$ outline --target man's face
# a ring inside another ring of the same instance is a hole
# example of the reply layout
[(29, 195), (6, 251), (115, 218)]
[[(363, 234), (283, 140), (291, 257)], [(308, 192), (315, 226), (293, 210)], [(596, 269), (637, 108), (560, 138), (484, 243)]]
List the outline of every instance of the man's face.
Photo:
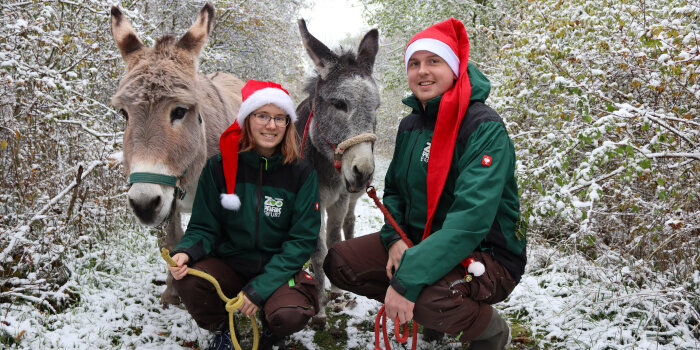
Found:
[(409, 87), (413, 93), (424, 106), (427, 101), (441, 95), (452, 87), (456, 78), (452, 70), (445, 60), (431, 51), (416, 51), (409, 60), (407, 70)]

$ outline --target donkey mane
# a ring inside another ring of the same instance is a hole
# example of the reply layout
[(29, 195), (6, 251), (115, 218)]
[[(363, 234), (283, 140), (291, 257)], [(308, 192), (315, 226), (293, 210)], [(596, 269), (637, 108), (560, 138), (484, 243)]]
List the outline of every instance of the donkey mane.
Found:
[(118, 99), (131, 101), (140, 99), (152, 103), (167, 98), (178, 100), (182, 102), (196, 103), (196, 99), (190, 93), (194, 88), (195, 83), (194, 74), (182, 69), (183, 65), (177, 64), (188, 59), (178, 52), (175, 43), (177, 39), (173, 36), (167, 35), (158, 39), (150, 54), (141, 55), (145, 60), (133, 68), (134, 72), (125, 76), (121, 83), (123, 88), (119, 90)]
[(165, 53), (167, 49), (167, 51), (175, 51), (170, 48), (174, 45), (177, 39), (174, 35), (163, 35), (163, 36), (157, 39), (155, 44), (153, 48), (158, 54)]

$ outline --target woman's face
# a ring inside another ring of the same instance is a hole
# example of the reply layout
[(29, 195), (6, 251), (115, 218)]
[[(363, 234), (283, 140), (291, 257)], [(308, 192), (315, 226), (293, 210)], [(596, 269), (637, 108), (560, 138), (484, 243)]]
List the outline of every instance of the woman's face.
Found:
[(265, 157), (270, 157), (275, 151), (277, 147), (283, 140), (286, 130), (288, 122), (287, 114), (284, 110), (273, 104), (267, 104), (257, 109), (249, 115), (250, 121), (250, 128), (255, 145), (254, 150)]
[(425, 106), (426, 102), (431, 99), (441, 95), (452, 87), (456, 78), (450, 66), (439, 56), (429, 51), (416, 51), (409, 60), (407, 70), (409, 87), (418, 100)]

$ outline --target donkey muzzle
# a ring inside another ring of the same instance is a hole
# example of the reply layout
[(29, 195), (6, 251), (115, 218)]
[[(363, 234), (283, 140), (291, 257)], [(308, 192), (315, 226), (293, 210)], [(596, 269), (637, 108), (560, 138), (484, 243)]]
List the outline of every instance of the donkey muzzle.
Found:
[(372, 150), (372, 146), (371, 142), (363, 142), (349, 149), (344, 153), (341, 173), (345, 181), (346, 189), (348, 192), (355, 193), (363, 191), (365, 187), (372, 179), (374, 172), (374, 156)]
[(158, 226), (168, 218), (174, 199), (172, 187), (150, 183), (134, 183), (130, 188), (127, 195), (128, 201), (128, 205), (141, 224), (149, 226)]

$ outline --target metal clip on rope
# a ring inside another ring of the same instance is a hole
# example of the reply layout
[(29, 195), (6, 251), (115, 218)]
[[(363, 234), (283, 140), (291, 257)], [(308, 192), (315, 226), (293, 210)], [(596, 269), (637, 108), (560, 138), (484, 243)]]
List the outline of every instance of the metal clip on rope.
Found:
[[(188, 274), (205, 279), (213, 284), (219, 296), (225, 303), (225, 308), (229, 315), (229, 325), (231, 338), (235, 349), (237, 350), (241, 350), (241, 348), (236, 337), (233, 319), (233, 313), (241, 307), (243, 303), (243, 294), (242, 290), (235, 298), (229, 298), (225, 296), (217, 280), (212, 276), (204, 272), (190, 268), (188, 268)], [(259, 334), (255, 317), (253, 315), (248, 316), (252, 324), (254, 335), (253, 350), (257, 350), (259, 343)], [(170, 257), (168, 249), (162, 247), (161, 252), (162, 258), (166, 261), (169, 266), (177, 266), (176, 262)]]

